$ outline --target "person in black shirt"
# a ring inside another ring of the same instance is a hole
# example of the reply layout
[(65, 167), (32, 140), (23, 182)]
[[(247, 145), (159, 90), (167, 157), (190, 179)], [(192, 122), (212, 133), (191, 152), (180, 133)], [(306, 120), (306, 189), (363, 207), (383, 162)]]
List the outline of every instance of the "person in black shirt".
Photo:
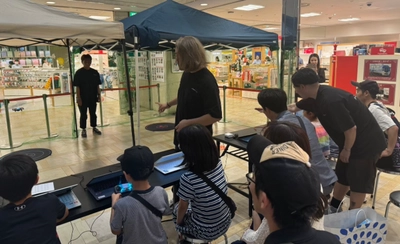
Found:
[(37, 165), (34, 160), (28, 156), (24, 155), (14, 155), (6, 156), (0, 160), (0, 196), (10, 201), (10, 203), (0, 209), (0, 244), (13, 244), (17, 243), (30, 244), (59, 244), (61, 243), (57, 235), (56, 228), (56, 223), (65, 219), (68, 214), (68, 210), (64, 204), (53, 194), (49, 194), (39, 197), (32, 197), (31, 192), (32, 187), (39, 181)]
[(82, 130), (81, 136), (85, 138), (87, 137), (86, 127), (87, 115), (87, 111), (89, 108), (90, 120), (90, 124), (93, 129), (93, 133), (101, 135), (101, 131), (96, 128), (97, 124), (96, 107), (97, 103), (100, 99), (100, 88), (99, 86), (101, 83), (100, 75), (97, 70), (90, 68), (92, 57), (87, 54), (86, 55), (82, 55), (81, 59), (83, 67), (76, 72), (74, 78), (73, 84), (77, 87), (76, 92), (77, 101), (80, 113), (80, 127)]
[(175, 121), (175, 130), (174, 145), (178, 148), (178, 144), (176, 133), (183, 128), (193, 124), (200, 124), (206, 126), (212, 135), (212, 125), (222, 118), (221, 104), (219, 95), (219, 91), (215, 77), (212, 74), (206, 67), (206, 58), (205, 51), (199, 40), (194, 37), (188, 36), (179, 39), (176, 43), (176, 58), (179, 68), (184, 71), (181, 79), (177, 98), (170, 101), (165, 104), (159, 104), (159, 112), (163, 112), (172, 106), (177, 105)]
[(279, 244), (283, 243), (304, 244), (338, 244), (340, 242), (336, 236), (330, 233), (323, 231), (319, 231), (312, 228), (313, 221), (317, 221), (323, 217), (327, 202), (325, 197), (321, 192), (320, 184), (318, 175), (311, 167), (309, 155), (293, 141), (287, 142), (280, 144), (275, 144), (259, 135), (257, 135), (250, 140), (247, 148), (250, 161), (258, 162), (254, 164), (254, 172), (248, 173), (246, 177), (248, 181), (255, 211), (262, 214), (266, 218), (270, 233), (265, 240), (264, 244)]
[(326, 79), (325, 74), (325, 68), (321, 68), (320, 63), (320, 59), (318, 54), (314, 53), (315, 54), (311, 54), (309, 58), (307, 68), (310, 64), (312, 66), (308, 68), (310, 68), (314, 69), (317, 73), (319, 77), (319, 83), (325, 83)]
[(292, 82), (296, 93), (304, 99), (296, 104), (299, 109), (303, 109), (315, 113), (323, 126), (329, 135), (339, 147), (340, 152), (338, 161), (336, 167), (336, 173), (338, 177), (338, 181), (335, 185), (330, 209), (332, 212), (336, 211), (349, 188), (351, 192), (350, 201), (350, 209), (360, 208), (361, 207), (367, 193), (371, 194), (373, 191), (376, 172), (376, 163), (386, 146), (384, 135), (375, 119), (363, 103), (351, 94), (343, 90), (336, 88), (319, 84), (319, 78), (315, 71), (308, 68), (304, 68), (295, 73), (292, 78)]

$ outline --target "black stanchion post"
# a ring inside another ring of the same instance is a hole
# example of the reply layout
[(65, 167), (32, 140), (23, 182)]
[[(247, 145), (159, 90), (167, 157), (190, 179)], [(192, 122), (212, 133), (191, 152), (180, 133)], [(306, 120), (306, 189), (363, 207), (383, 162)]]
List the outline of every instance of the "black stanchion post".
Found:
[(226, 93), (227, 87), (225, 84), (223, 87), (223, 119), (222, 123), (228, 123), (228, 121), (226, 119)]
[(8, 136), (9, 145), (5, 145), (7, 144), (1, 146), (0, 149), (10, 149), (18, 147), (22, 145), (22, 143), (13, 143), (12, 137), (11, 126), (9, 112), (9, 108), (8, 106), (10, 101), (7, 99), (5, 99), (3, 103), (4, 103), (5, 113), (6, 117), (6, 121)]
[(47, 94), (43, 94), (44, 107), (45, 115), (46, 124), (47, 130), (47, 137), (40, 137), (43, 139), (48, 139), (58, 137), (58, 135), (56, 134), (51, 134), (49, 119), (48, 113), (47, 102)]

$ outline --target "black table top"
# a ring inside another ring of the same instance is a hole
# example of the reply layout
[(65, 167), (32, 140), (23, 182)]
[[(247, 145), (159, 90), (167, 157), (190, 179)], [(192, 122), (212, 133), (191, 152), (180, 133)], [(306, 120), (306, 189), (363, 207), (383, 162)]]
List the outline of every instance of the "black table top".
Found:
[[(121, 171), (120, 164), (116, 164), (108, 166), (70, 176), (58, 179), (53, 181), (56, 190), (57, 189), (75, 184), (80, 184), (72, 190), (82, 204), (80, 207), (70, 210), (67, 218), (60, 224), (84, 217), (84, 216), (98, 212), (111, 207), (111, 199), (109, 198), (98, 201), (87, 191), (85, 189), (87, 183), (93, 178), (100, 175), (118, 171)], [(180, 181), (180, 176), (188, 170), (186, 168), (178, 171), (165, 175), (156, 170), (149, 176), (149, 181), (152, 186), (157, 186), (168, 187)], [(158, 160), (160, 157), (174, 153), (176, 152), (172, 149), (154, 154), (155, 160)]]
[(249, 143), (239, 140), (239, 137), (244, 137), (250, 135), (259, 133), (264, 126), (257, 126), (259, 127), (250, 128), (232, 132), (231, 133), (239, 135), (235, 138), (226, 138), (224, 134), (217, 135), (212, 138), (218, 142), (219, 142), (247, 151), (247, 144)]

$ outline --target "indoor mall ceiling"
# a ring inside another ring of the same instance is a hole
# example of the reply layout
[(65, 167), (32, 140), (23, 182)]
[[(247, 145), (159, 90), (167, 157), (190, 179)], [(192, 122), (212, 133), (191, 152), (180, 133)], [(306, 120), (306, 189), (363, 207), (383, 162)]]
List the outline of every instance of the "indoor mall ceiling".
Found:
[[(400, 19), (400, 0), (377, 0), (373, 1), (359, 0), (302, 0), (301, 14), (320, 14), (317, 16), (301, 18), (301, 28), (350, 24), (354, 23), (376, 21), (396, 19)], [(253, 26), (270, 31), (276, 31), (280, 29), (282, 2), (281, 0), (177, 0), (175, 1), (214, 15), (241, 23), (247, 25)], [(35, 2), (48, 5), (67, 8), (74, 8), (81, 9), (109, 11), (139, 12), (165, 1), (163, 0), (32, 0)], [(236, 10), (235, 8), (244, 6), (249, 4), (263, 6), (260, 9), (249, 11)], [(339, 21), (344, 19), (348, 21)]]

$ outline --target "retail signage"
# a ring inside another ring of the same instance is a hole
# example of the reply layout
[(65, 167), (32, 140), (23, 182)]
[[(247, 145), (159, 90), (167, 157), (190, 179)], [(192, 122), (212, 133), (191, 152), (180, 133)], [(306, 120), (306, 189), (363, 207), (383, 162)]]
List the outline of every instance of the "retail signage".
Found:
[(384, 46), (391, 47), (392, 47), (396, 48), (397, 44), (397, 42), (395, 41), (393, 42), (384, 42)]
[(394, 105), (395, 97), (396, 85), (392, 84), (384, 84), (378, 83), (379, 89), (380, 90), (376, 97), (377, 100), (382, 102), (385, 105), (393, 106)]
[(395, 47), (393, 46), (391, 47), (375, 47), (371, 48), (371, 55), (394, 55), (395, 51)]
[(390, 81), (395, 82), (396, 80), (397, 72), (398, 60), (365, 60), (364, 65), (364, 80), (388, 81)]
[(136, 12), (129, 12), (129, 15), (130, 17), (136, 15), (138, 13)]
[(313, 54), (314, 52), (314, 48), (304, 48), (303, 50), (304, 54)]

